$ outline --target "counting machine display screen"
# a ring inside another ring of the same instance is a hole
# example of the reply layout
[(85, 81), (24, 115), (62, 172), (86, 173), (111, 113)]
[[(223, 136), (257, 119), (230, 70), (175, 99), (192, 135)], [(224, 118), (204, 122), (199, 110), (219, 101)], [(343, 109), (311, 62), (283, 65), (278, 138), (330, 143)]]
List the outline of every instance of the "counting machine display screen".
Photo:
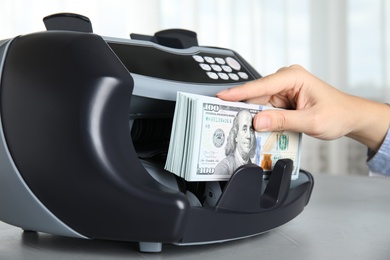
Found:
[(132, 45), (115, 43), (108, 43), (111, 48), (130, 72), (141, 75), (176, 81), (198, 83), (214, 84), (233, 83), (243, 82), (254, 79), (250, 72), (239, 61), (235, 56), (227, 56), (200, 52), (196, 54), (179, 54), (171, 53), (149, 46)]

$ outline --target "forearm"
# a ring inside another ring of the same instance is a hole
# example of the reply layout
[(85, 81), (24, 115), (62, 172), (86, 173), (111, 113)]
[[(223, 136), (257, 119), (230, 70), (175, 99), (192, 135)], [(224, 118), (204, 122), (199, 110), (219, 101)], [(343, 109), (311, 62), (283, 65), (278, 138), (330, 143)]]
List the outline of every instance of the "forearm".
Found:
[(351, 131), (347, 136), (365, 145), (370, 149), (375, 152), (377, 152), (383, 142), (386, 135), (388, 131), (390, 124), (390, 106), (386, 104), (379, 103), (368, 100), (362, 98), (350, 96), (350, 98), (347, 102), (347, 107), (352, 107), (351, 115), (356, 123), (352, 126)]

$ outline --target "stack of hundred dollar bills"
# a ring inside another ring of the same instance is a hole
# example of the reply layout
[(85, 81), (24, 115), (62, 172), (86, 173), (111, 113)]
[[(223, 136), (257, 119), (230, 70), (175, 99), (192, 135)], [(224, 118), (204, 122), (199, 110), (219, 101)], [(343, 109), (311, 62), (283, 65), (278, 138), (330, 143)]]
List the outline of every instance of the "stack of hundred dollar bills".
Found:
[(255, 132), (252, 126), (253, 117), (260, 111), (275, 108), (241, 102), (230, 102), (221, 100), (217, 98), (181, 92), (177, 92), (177, 97), (169, 148), (166, 162), (165, 169), (189, 181), (227, 181), (239, 166), (250, 163), (255, 164), (263, 168), (265, 174), (270, 174), (277, 160), (287, 158), (292, 159), (294, 164), (292, 179), (298, 179), (300, 158), (301, 133), (284, 131), (278, 132)]

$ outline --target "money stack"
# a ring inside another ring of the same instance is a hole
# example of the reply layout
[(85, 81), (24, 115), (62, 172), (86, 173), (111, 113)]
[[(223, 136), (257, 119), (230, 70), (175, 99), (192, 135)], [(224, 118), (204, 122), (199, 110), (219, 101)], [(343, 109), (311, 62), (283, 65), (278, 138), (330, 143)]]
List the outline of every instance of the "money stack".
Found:
[(278, 132), (255, 132), (252, 126), (253, 116), (261, 111), (275, 108), (239, 102), (230, 102), (221, 100), (217, 98), (181, 92), (178, 92), (177, 97), (169, 148), (166, 162), (165, 169), (189, 181), (227, 181), (236, 169), (242, 165), (251, 163), (262, 167), (265, 173), (271, 173), (276, 161), (283, 158), (293, 159), (294, 165), (292, 179), (298, 178), (300, 157), (301, 133), (284, 131)]

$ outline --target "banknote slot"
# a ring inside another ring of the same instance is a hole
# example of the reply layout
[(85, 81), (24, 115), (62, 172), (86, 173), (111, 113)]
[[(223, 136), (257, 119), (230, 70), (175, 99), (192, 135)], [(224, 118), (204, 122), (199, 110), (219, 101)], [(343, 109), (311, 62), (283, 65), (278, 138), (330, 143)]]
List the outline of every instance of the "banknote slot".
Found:
[(148, 160), (161, 163), (165, 163), (167, 157), (167, 153), (169, 145), (170, 136), (172, 123), (172, 118), (168, 117), (160, 117), (158, 118), (139, 118), (132, 120), (131, 125), (131, 137), (138, 156), (141, 159)]
[[(166, 161), (169, 146), (172, 123), (172, 117), (162, 116), (161, 115), (157, 117), (150, 116), (144, 117), (139, 117), (133, 116), (130, 121), (131, 131), (130, 131), (132, 140), (139, 159), (141, 160), (148, 171), (156, 180), (163, 184), (171, 188), (176, 185), (171, 184), (175, 181), (178, 190), (185, 194), (193, 194), (199, 202), (200, 206), (205, 205), (214, 207), (217, 200), (219, 199), (220, 193), (211, 193), (215, 196), (209, 196), (210, 192), (206, 194), (205, 190), (208, 185), (212, 184), (220, 189), (226, 185), (227, 181), (203, 182), (189, 182), (184, 179), (164, 170), (164, 165)], [(214, 204), (208, 204), (210, 201), (210, 197)], [(168, 179), (170, 178), (169, 185), (166, 185)]]

